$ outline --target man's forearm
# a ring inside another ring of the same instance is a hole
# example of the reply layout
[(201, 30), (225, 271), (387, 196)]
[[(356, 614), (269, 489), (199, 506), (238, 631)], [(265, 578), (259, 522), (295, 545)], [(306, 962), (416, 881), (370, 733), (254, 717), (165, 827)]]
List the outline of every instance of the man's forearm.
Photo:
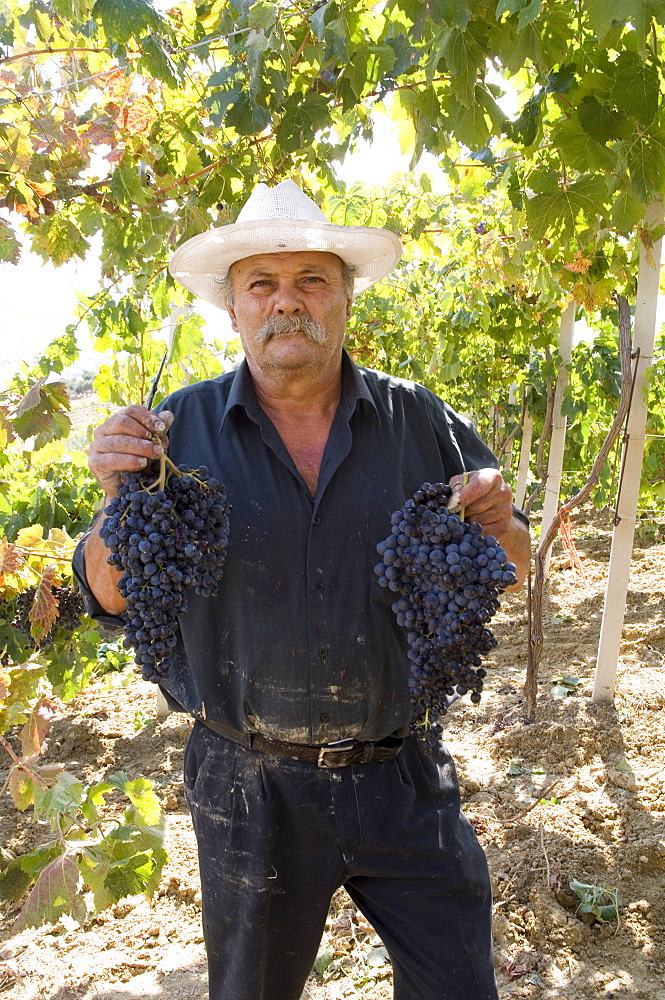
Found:
[(86, 541), (84, 551), (85, 570), (87, 582), (95, 597), (104, 610), (111, 614), (121, 614), (125, 609), (126, 600), (118, 593), (117, 584), (122, 573), (115, 567), (108, 564), (109, 549), (105, 545), (99, 534), (99, 529), (104, 521), (101, 517), (93, 527)]
[(507, 528), (498, 539), (508, 556), (509, 560), (516, 564), (517, 584), (507, 588), (508, 591), (515, 591), (519, 589), (527, 577), (531, 558), (531, 542), (529, 529), (521, 519), (513, 516)]

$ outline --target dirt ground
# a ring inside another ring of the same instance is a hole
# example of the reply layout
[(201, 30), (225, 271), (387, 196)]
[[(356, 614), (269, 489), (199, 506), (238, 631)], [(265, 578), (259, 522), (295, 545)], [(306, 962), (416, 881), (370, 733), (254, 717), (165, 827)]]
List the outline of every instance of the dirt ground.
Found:
[[(597, 709), (590, 702), (611, 537), (606, 515), (586, 512), (572, 519), (583, 575), (571, 568), (566, 554), (555, 547), (544, 613), (545, 638), (536, 721), (525, 722), (521, 693), (527, 657), (526, 595), (507, 596), (493, 627), (500, 641), (489, 670), (483, 699), (477, 710), (464, 700), (450, 712), (445, 738), (457, 762), (464, 806), (488, 855), (494, 886), (494, 926), (497, 976), (502, 997), (665, 999), (665, 543), (665, 534), (636, 540), (614, 706)], [(186, 716), (175, 715), (139, 728), (143, 716), (154, 716), (155, 690), (128, 672), (99, 679), (63, 711), (50, 736), (48, 757), (66, 762), (69, 770), (91, 781), (121, 768), (134, 777), (144, 773), (156, 783), (167, 815), (169, 860), (161, 886), (151, 904), (141, 897), (127, 898), (78, 928), (59, 923), (11, 936), (18, 906), (0, 913), (0, 994), (10, 1000), (134, 1000), (147, 997), (203, 1000), (207, 996), (195, 844), (180, 784), (183, 749), (190, 728)], [(390, 967), (377, 936), (341, 890), (334, 899), (319, 956), (303, 997), (319, 1000), (359, 997), (381, 1000), (392, 996)], [(48, 832), (15, 811), (6, 793), (0, 804), (0, 842), (16, 854), (35, 846)], [(603, 922), (582, 913), (570, 880), (596, 887), (600, 903), (621, 899), (619, 918)], [(562, 676), (577, 679), (566, 686), (556, 683)]]

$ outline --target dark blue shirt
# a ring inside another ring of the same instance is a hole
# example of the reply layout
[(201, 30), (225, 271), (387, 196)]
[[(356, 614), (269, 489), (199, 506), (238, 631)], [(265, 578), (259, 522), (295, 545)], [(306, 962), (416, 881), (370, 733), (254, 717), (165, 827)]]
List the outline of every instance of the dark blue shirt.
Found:
[[(270, 738), (316, 745), (349, 737), (372, 741), (407, 732), (410, 714), (406, 631), (396, 623), (391, 607), (394, 594), (379, 587), (372, 569), (378, 560), (376, 544), (391, 532), (390, 516), (424, 481), (447, 482), (454, 473), (496, 465), (496, 460), (469, 423), (423, 386), (356, 366), (345, 353), (342, 392), (322, 460), (316, 497), (312, 496), (269, 417), (258, 404), (246, 362), (233, 372), (184, 388), (159, 404), (175, 414), (169, 434), (169, 457), (177, 464), (204, 465), (225, 484), (232, 505), (230, 541), (219, 596), (206, 598), (190, 593), (188, 613), (180, 619), (180, 638), (163, 686), (169, 695), (194, 716), (206, 717), (240, 731), (255, 730)], [(117, 625), (121, 620), (104, 613), (86, 585), (81, 545), (75, 557), (75, 568), (92, 617)]]

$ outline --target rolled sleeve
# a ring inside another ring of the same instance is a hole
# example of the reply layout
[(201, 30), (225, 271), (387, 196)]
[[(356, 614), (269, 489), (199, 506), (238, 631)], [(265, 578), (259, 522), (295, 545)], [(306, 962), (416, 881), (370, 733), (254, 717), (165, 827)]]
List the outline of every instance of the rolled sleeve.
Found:
[(111, 631), (115, 639), (118, 632), (124, 629), (124, 618), (120, 615), (114, 615), (104, 610), (95, 597), (88, 583), (85, 568), (84, 548), (87, 540), (94, 529), (95, 522), (94, 520), (89, 529), (78, 542), (72, 558), (72, 566), (75, 579), (84, 602), (87, 615), (99, 625), (102, 632)]

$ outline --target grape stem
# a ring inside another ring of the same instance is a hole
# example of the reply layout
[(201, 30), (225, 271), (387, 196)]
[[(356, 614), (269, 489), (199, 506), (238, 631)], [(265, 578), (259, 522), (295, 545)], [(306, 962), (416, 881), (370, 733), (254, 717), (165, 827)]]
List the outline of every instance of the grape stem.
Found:
[[(469, 474), (466, 470), (463, 474), (463, 480), (462, 485), (464, 486), (468, 484), (469, 480)], [(459, 516), (461, 521), (465, 521), (465, 509), (466, 508), (462, 507), (459, 512)]]

